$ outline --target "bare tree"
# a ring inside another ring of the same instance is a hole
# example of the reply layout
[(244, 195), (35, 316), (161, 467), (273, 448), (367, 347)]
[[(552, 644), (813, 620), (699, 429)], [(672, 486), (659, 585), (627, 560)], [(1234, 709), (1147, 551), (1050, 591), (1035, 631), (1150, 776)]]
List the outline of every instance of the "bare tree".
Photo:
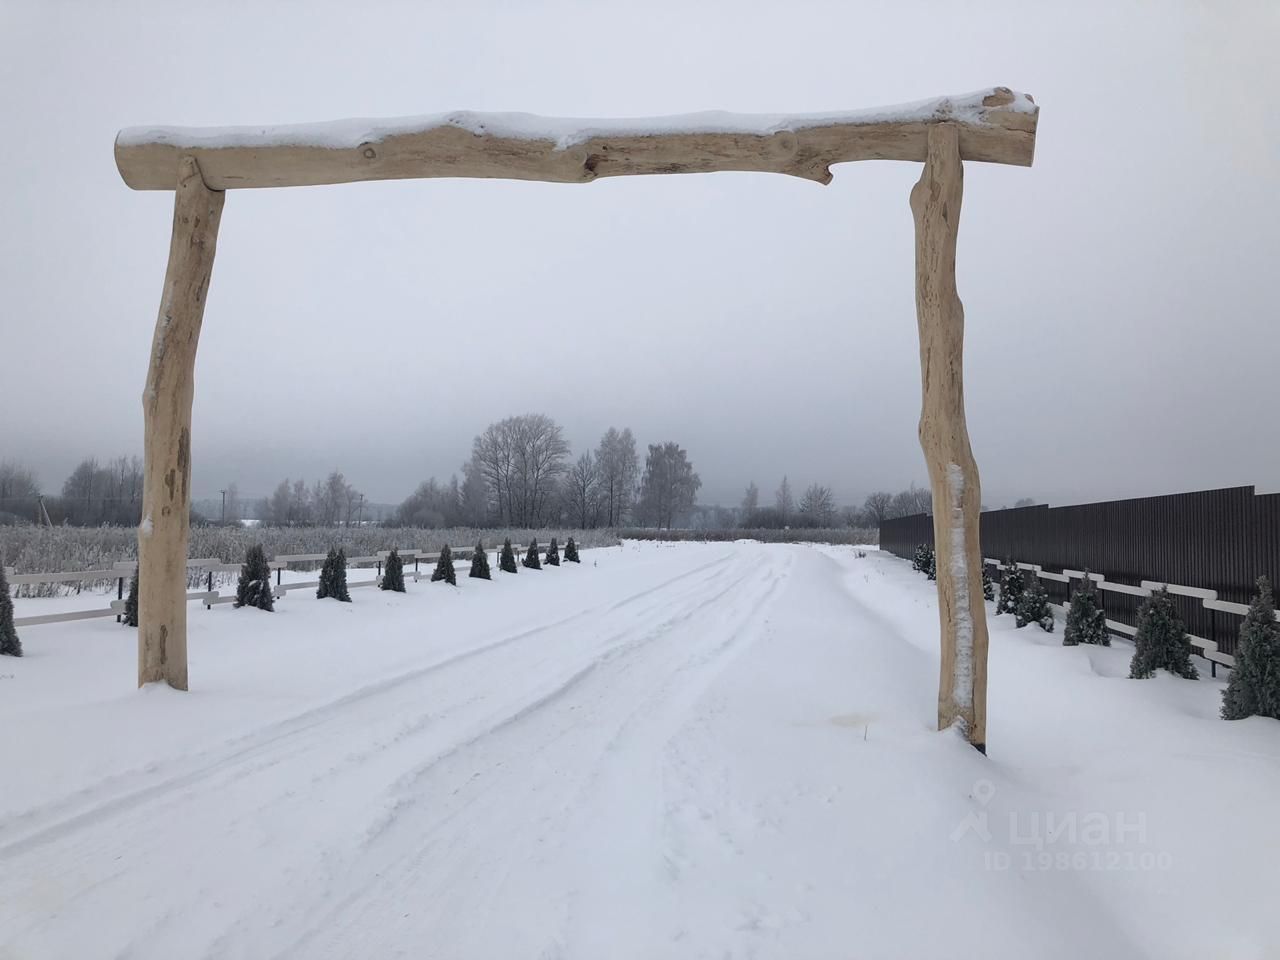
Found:
[(909, 488), (894, 495), (890, 507), (890, 516), (894, 518), (922, 514), (932, 514), (932, 496), (931, 489), (927, 487), (918, 487), (913, 484)]
[(829, 487), (814, 483), (807, 488), (802, 496), (799, 507), (800, 514), (806, 526), (813, 527), (830, 527), (834, 519), (836, 511), (833, 493)]
[(473, 458), (462, 465), (464, 479), (461, 487), (460, 510), (460, 519), (463, 524), (474, 527), (482, 527), (487, 524), (489, 511), (489, 497), (482, 464), (473, 454)]
[(313, 498), (315, 513), (315, 522), (321, 525), (335, 525), (349, 520), (355, 492), (346, 481), (342, 473), (336, 470), (331, 472), (325, 480), (317, 482), (314, 489)]
[(472, 463), (476, 464), (486, 485), (488, 499), (493, 515), (503, 524), (510, 523), (513, 512), (512, 475), (514, 433), (513, 422), (509, 419), (491, 424), (473, 441)]
[(304, 480), (300, 479), (293, 483), (292, 491), (289, 502), (289, 516), (288, 523), (294, 525), (304, 525), (316, 522), (316, 507), (313, 497)]
[(590, 450), (582, 454), (570, 468), (567, 475), (565, 489), (567, 511), (572, 523), (582, 529), (595, 528), (599, 523), (604, 504), (600, 489), (600, 473), (596, 459)]
[(864, 501), (863, 518), (868, 525), (878, 527), (883, 521), (891, 516), (890, 512), (893, 500), (893, 495), (886, 491), (877, 491), (868, 495)]
[(399, 525), (434, 529), (447, 526), (451, 519), (451, 511), (456, 508), (456, 501), (452, 490), (439, 484), (433, 476), (420, 484), (413, 493), (402, 502), (396, 512), (396, 521)]
[(700, 478), (694, 471), (685, 451), (673, 442), (650, 445), (640, 492), (640, 512), (645, 519), (660, 528), (671, 529), (676, 520), (688, 514), (694, 506), (696, 492), (701, 486)]
[(226, 521), (232, 523), (238, 523), (241, 518), (242, 509), (238, 492), (237, 483), (233, 482), (228, 484), (224, 492), (224, 505), (223, 516)]
[(509, 418), (489, 426), (473, 443), (473, 456), (490, 491), (491, 498), (501, 522), (517, 526), (539, 526), (550, 514), (557, 485), (564, 472), (569, 449), (559, 425), (543, 414), (528, 414)]
[(530, 414), (519, 418), (518, 442), (516, 449), (517, 473), (521, 482), (522, 514), (519, 522), (523, 525), (538, 526), (545, 520), (559, 480), (564, 471), (569, 448), (563, 437), (561, 428), (551, 418), (541, 414)]
[(784, 526), (789, 523), (795, 511), (795, 503), (788, 478), (784, 475), (780, 486), (775, 495), (775, 507), (780, 521)]
[(746, 489), (740, 509), (741, 517), (739, 522), (744, 527), (750, 527), (759, 508), (759, 491), (753, 480)]
[(18, 463), (3, 461), (0, 465), (0, 523), (5, 522), (4, 518), (8, 516), (10, 522), (33, 519), (36, 515), (41, 492), (38, 481), (33, 471)]
[(624, 520), (631, 506), (638, 473), (638, 459), (635, 440), (629, 427), (620, 432), (611, 426), (602, 438), (595, 456), (600, 477), (601, 494), (604, 500), (605, 525), (612, 527), (619, 526)]

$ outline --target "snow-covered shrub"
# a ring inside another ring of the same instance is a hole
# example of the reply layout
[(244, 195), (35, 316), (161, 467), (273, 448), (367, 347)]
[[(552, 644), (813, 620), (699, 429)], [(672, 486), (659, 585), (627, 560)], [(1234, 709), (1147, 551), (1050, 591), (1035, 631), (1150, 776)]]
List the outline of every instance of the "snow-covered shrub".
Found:
[(1015, 565), (1011, 559), (1005, 563), (1000, 585), (1000, 590), (995, 613), (998, 615), (1006, 613), (1016, 614), (1019, 602), (1026, 588), (1023, 570)]
[(984, 600), (991, 601), (995, 599), (994, 586), (985, 563), (981, 564), (982, 580), (982, 585)]
[(560, 556), (556, 537), (552, 536), (549, 546), (546, 552), (545, 561), (550, 566), (560, 566)]
[(565, 549), (564, 558), (566, 562), (580, 563), (577, 545), (573, 536), (570, 536), (567, 541)]
[(378, 587), (385, 591), (406, 593), (403, 571), (403, 562), (397, 550), (393, 548), (388, 555), (385, 562), (383, 575)]
[(1257, 581), (1258, 592), (1241, 626), (1234, 667), (1226, 689), (1223, 693), (1222, 718), (1230, 720), (1256, 715), (1280, 719), (1280, 627), (1277, 623), (1271, 584), (1265, 576)]
[(452, 559), (451, 548), (446, 544), (441, 548), (436, 566), (431, 578), (431, 582), (444, 581), (456, 587), (456, 576)]
[(1139, 611), (1137, 629), (1134, 639), (1135, 649), (1130, 668), (1130, 678), (1151, 678), (1162, 667), (1177, 676), (1189, 679), (1198, 679), (1197, 671), (1191, 661), (1191, 646), (1183, 623), (1177, 613), (1173, 600), (1166, 587), (1152, 593), (1143, 603)]
[(1072, 596), (1066, 620), (1063, 645), (1093, 644), (1110, 646), (1110, 635), (1106, 625), (1106, 618), (1094, 582), (1086, 569), (1083, 580)]
[(320, 581), (317, 593), (317, 598), (331, 597), (342, 602), (350, 602), (351, 598), (348, 591), (346, 569), (346, 557), (345, 550), (331, 547), (321, 570)]
[(469, 577), (489, 580), (491, 579), (490, 568), (486, 552), (481, 541), (478, 541), (472, 557), (469, 574)]
[(0, 656), (8, 656), (19, 657), (23, 655), (22, 646), (14, 625), (13, 606), (6, 574), (4, 570), (4, 559), (0, 556)]
[(1054, 617), (1048, 601), (1047, 594), (1038, 577), (1033, 575), (1029, 585), (1024, 590), (1019, 598), (1015, 612), (1016, 626), (1021, 628), (1031, 623), (1035, 623), (1048, 633), (1054, 630)]
[(522, 562), (525, 567), (533, 569), (541, 569), (541, 565), (536, 538), (531, 540), (530, 545)]
[(514, 574), (519, 572), (514, 553), (510, 537), (506, 538), (500, 555), (499, 566), (500, 570), (504, 572)]

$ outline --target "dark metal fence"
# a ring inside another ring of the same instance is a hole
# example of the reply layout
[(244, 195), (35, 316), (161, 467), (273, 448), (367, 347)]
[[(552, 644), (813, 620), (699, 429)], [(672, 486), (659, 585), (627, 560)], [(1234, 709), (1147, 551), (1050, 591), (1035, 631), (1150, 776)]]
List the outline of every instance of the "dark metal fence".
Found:
[[(1263, 575), (1280, 581), (1280, 494), (1256, 495), (1252, 486), (1060, 507), (1039, 506), (983, 512), (979, 532), (984, 558), (1037, 564), (1049, 572), (1088, 569), (1111, 581), (1137, 586), (1143, 580), (1216, 590), (1221, 600), (1247, 604), (1253, 597), (1255, 579)], [(1236, 614), (1206, 609), (1196, 597), (1175, 597), (1189, 633), (1215, 641), (1222, 653), (1234, 655), (1240, 617)], [(880, 527), (880, 548), (902, 557), (910, 557), (918, 543), (933, 543), (932, 516), (920, 515), (884, 521)], [(1108, 618), (1134, 626), (1140, 597), (1108, 592), (1102, 595)], [(1044, 584), (1055, 603), (1068, 601), (1066, 585), (1047, 579)]]

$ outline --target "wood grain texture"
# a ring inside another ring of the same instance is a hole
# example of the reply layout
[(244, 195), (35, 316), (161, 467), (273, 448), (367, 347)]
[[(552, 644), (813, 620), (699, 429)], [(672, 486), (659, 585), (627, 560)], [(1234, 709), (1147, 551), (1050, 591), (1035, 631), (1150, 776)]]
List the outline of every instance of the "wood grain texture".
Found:
[(187, 608), (186, 570), (189, 533), (191, 461), (190, 436), (196, 354), (225, 194), (206, 187), (196, 160), (188, 156), (178, 160), (171, 245), (143, 400), (144, 418), (144, 462), (143, 519), (139, 529), (139, 584), (138, 683), (162, 681), (177, 689), (187, 690), (186, 612)]
[[(828, 183), (832, 164), (866, 159), (925, 161), (929, 131), (943, 121), (956, 126), (961, 155), (966, 160), (1029, 166), (1033, 159), (1038, 112), (1028, 97), (995, 87), (957, 122), (945, 110), (932, 117), (837, 123), (798, 118), (785, 129), (765, 133), (743, 116), (743, 129), (715, 129), (698, 132), (635, 131), (624, 121), (608, 121), (618, 129), (564, 145), (554, 133), (513, 135), (496, 120), (491, 131), (472, 114), (462, 126), (436, 119), (417, 130), (402, 129), (389, 121), (390, 134), (371, 133), (363, 142), (330, 141), (308, 142), (307, 128), (240, 128), (220, 146), (218, 132), (196, 128), (157, 128), (153, 131), (125, 131), (116, 141), (115, 156), (120, 175), (130, 187), (140, 190), (173, 190), (181, 156), (195, 156), (208, 186), (217, 190), (329, 184), (382, 180), (447, 177), (492, 178), (578, 183), (617, 176), (735, 171), (771, 172)], [(547, 119), (548, 129), (562, 131), (567, 121)]]
[(960, 724), (970, 742), (985, 752), (988, 631), (982, 588), (982, 561), (979, 538), (980, 479), (970, 446), (964, 410), (963, 369), (964, 310), (956, 290), (955, 259), (963, 189), (963, 173), (958, 130), (951, 124), (939, 124), (930, 131), (927, 157), (921, 178), (910, 193), (916, 240), (916, 297), (922, 377), (922, 411), (918, 432), (931, 479), (942, 653), (938, 705), (938, 729)]

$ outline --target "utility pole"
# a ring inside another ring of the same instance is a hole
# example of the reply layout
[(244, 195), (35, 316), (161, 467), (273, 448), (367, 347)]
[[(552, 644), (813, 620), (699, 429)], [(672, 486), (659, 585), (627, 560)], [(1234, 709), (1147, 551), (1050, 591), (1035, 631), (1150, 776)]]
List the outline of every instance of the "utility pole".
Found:
[(363, 511), (364, 495), (361, 493), (359, 496), (359, 506), (357, 526), (362, 525), (362, 515)]
[(221, 523), (225, 525), (226, 519), (226, 495), (227, 491), (224, 489), (220, 491), (222, 500), (221, 511)]

